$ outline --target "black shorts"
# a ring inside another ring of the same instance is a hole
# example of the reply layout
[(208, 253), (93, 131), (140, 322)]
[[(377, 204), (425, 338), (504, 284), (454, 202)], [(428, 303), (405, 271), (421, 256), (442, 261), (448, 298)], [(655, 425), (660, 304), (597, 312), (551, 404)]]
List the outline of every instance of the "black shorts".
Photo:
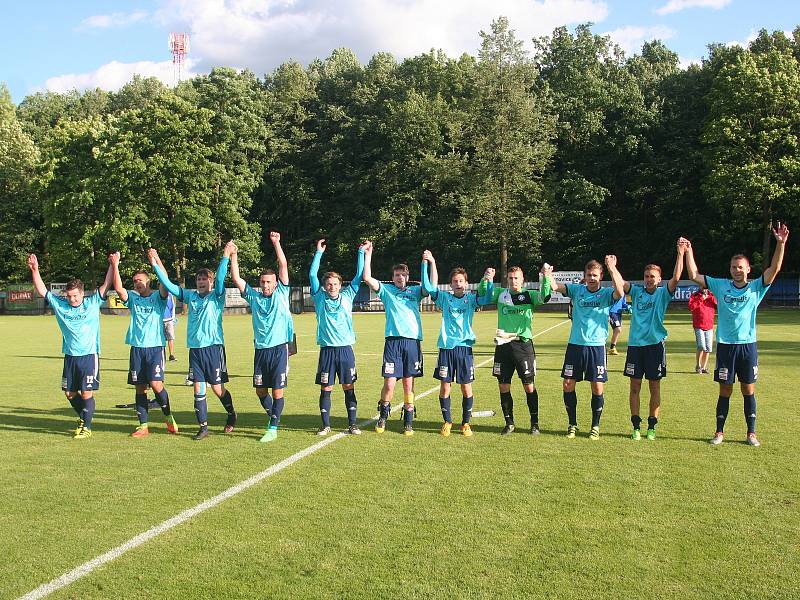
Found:
[(568, 343), (561, 374), (562, 379), (571, 379), (576, 381), (607, 382), (607, 377), (605, 346), (587, 346)]
[(725, 384), (733, 384), (737, 378), (740, 383), (750, 384), (756, 382), (758, 377), (758, 353), (756, 343), (740, 344), (731, 344), (717, 343), (716, 367), (714, 375), (714, 381)]
[(228, 382), (225, 348), (221, 345), (213, 345), (201, 348), (191, 348), (189, 352), (189, 373), (186, 379), (197, 382), (205, 382), (209, 384), (222, 384)]
[(256, 348), (254, 356), (254, 364), (253, 387), (262, 388), (282, 389), (286, 387), (287, 383), (288, 369), (288, 344), (284, 343), (277, 346), (266, 348)]
[(515, 340), (495, 347), (493, 373), (500, 384), (510, 384), (515, 370), (523, 384), (530, 384), (534, 382), (536, 371), (536, 359), (534, 347), (532, 341)]
[(160, 346), (143, 348), (137, 347), (130, 347), (128, 382), (129, 385), (141, 385), (148, 384), (153, 381), (164, 381), (164, 348)]
[(667, 376), (666, 357), (666, 351), (664, 341), (655, 344), (644, 346), (628, 346), (625, 364), (624, 375), (636, 379), (659, 380)]
[(65, 355), (62, 373), (62, 389), (66, 392), (74, 392), (93, 391), (98, 390), (100, 385), (99, 370), (99, 354), (91, 354), (89, 355), (75, 356)]

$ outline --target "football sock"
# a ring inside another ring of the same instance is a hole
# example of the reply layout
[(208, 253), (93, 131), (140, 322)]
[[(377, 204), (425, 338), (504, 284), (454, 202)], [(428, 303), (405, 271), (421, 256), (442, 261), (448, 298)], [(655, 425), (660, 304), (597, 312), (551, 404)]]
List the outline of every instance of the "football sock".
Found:
[(513, 413), (513, 398), (510, 392), (500, 393), (501, 407), (505, 421), (507, 425), (513, 424), (514, 420)]
[(755, 433), (756, 415), (756, 399), (754, 394), (744, 395), (744, 413), (747, 426), (747, 434)]
[(196, 415), (198, 423), (202, 426), (207, 426), (207, 400), (205, 394), (194, 394), (194, 408)]
[(95, 400), (93, 396), (89, 398), (84, 400), (84, 406), (81, 417), (84, 422), (84, 427), (87, 429), (91, 429), (93, 416), (95, 409)]
[(146, 393), (136, 393), (135, 396), (135, 408), (138, 419), (140, 424), (148, 424), (148, 413), (149, 401)]
[(474, 399), (473, 395), (468, 397), (464, 397), (462, 401), (462, 423), (466, 424), (469, 423), (472, 415), (472, 411)]
[(321, 390), (320, 394), (319, 403), (319, 407), (322, 420), (324, 427), (330, 427), (331, 392), (329, 391)]
[(535, 389), (531, 392), (526, 392), (526, 398), (531, 420), (531, 424), (538, 424), (538, 410), (539, 406), (538, 395), (538, 390)]
[(168, 393), (166, 388), (162, 388), (162, 390), (158, 392), (155, 392), (156, 401), (157, 401), (161, 408), (164, 416), (170, 416), (171, 410)]
[(728, 415), (730, 398), (728, 397), (719, 396), (718, 399), (716, 411), (716, 432), (723, 432), (726, 419)]
[(658, 418), (656, 417), (651, 416), (649, 417), (648, 418), (648, 429), (652, 429), (653, 430), (655, 429), (658, 422)]
[(391, 412), (391, 404), (387, 402), (379, 402), (379, 411), (380, 419), (387, 420), (389, 419)]
[(79, 418), (82, 418), (83, 404), (83, 400), (79, 393), (68, 399), (73, 409), (76, 413)]
[(414, 404), (404, 404), (404, 427), (411, 427), (413, 422), (414, 414)]
[(270, 415), (270, 427), (275, 427), (276, 429), (279, 424), (280, 419), (285, 402), (285, 397), (275, 398), (272, 403)]
[(440, 397), (439, 399), (443, 420), (448, 423), (452, 423), (451, 404), (451, 400), (449, 396), (447, 397)]
[(352, 426), (356, 424), (357, 416), (357, 398), (354, 389), (344, 390), (344, 399), (348, 417), (348, 425)]
[(223, 395), (220, 399), (220, 401), (223, 406), (228, 414), (234, 414), (234, 408), (231, 395), (229, 391), (225, 390)]
[(570, 392), (564, 392), (563, 395), (565, 407), (567, 412), (569, 425), (577, 426), (577, 395), (575, 391)]
[(634, 416), (631, 416), (631, 421), (633, 428), (633, 429), (638, 430), (640, 429), (641, 423), (642, 420), (640, 416), (636, 415), (632, 415)]
[(599, 427), (601, 417), (604, 404), (604, 397), (602, 394), (598, 395), (592, 394), (591, 404), (592, 412), (592, 427)]
[(264, 397), (259, 397), (260, 402), (267, 415), (271, 415), (271, 412), (273, 408), (273, 400), (272, 396), (267, 392)]

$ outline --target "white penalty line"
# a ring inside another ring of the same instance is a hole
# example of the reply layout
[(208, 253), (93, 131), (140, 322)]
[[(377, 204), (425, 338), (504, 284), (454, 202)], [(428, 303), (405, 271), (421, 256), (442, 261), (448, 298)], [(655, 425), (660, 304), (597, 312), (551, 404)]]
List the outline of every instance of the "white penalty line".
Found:
[[(108, 551), (20, 597), (19, 600), (33, 600), (42, 598), (77, 581), (102, 566), (158, 536), (182, 524), (192, 518), (220, 504), (226, 500), (246, 490), (308, 456), (347, 436), (345, 432), (339, 432), (296, 453), (209, 499), (170, 518)], [(417, 400), (423, 398), (439, 390), (438, 384), (416, 396)], [(570, 321), (564, 320), (532, 336), (535, 338)], [(374, 417), (359, 424), (361, 428), (377, 421), (378, 414)], [(494, 358), (487, 358), (476, 366), (479, 368), (491, 362)]]

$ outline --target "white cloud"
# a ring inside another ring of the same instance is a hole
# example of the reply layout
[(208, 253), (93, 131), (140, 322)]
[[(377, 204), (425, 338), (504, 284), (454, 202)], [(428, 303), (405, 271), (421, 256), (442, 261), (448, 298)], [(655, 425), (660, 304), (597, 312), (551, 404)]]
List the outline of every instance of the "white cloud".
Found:
[(114, 27), (123, 27), (146, 19), (150, 15), (146, 12), (142, 11), (137, 11), (130, 13), (121, 13), (119, 12), (106, 15), (93, 15), (81, 21), (78, 29), (102, 29)]
[(532, 37), (550, 34), (555, 27), (591, 21), (601, 23), (608, 15), (607, 2), (600, 0), (461, 0), (455, 3), (438, 0), (316, 0), (167, 0), (156, 17), (173, 31), (185, 31), (191, 34), (192, 51), (204, 71), (218, 65), (250, 69), (259, 75), (269, 72), (286, 60), (295, 59), (305, 64), (316, 58), (326, 58), (334, 48), (345, 46), (353, 50), (363, 62), (379, 51), (391, 52), (399, 59), (440, 48), (455, 58), (464, 52), (476, 53), (480, 43), (479, 30), (489, 30), (491, 21), (502, 15), (508, 17), (519, 38), (527, 43)]
[(730, 4), (731, 0), (669, 0), (665, 5), (655, 10), (658, 15), (664, 15), (682, 11), (689, 8), (711, 8), (717, 10), (721, 9), (727, 5)]
[(692, 65), (702, 65), (702, 58), (695, 58), (679, 56), (679, 66), (682, 70), (686, 70)]
[(640, 50), (644, 42), (656, 39), (663, 40), (667, 40), (674, 36), (674, 30), (664, 26), (659, 25), (654, 27), (631, 26), (616, 29), (612, 31), (606, 32), (602, 35), (607, 35), (628, 54), (634, 53)]
[[(755, 41), (759, 34), (759, 31), (755, 29), (751, 29), (747, 37), (744, 41), (740, 41), (736, 40), (726, 42), (725, 45), (729, 47), (734, 46), (740, 46), (744, 48), (748, 48), (753, 41)], [(793, 32), (788, 30), (783, 30), (783, 34), (789, 39), (792, 39), (793, 35)]]
[[(137, 74), (143, 77), (155, 77), (170, 86), (174, 84), (173, 65), (172, 61), (165, 61), (159, 62), (145, 61), (130, 63), (124, 63), (113, 61), (90, 73), (68, 74), (48, 79), (44, 85), (47, 90), (60, 93), (64, 93), (74, 89), (81, 90), (97, 88), (112, 91), (118, 90), (127, 83)], [(184, 80), (197, 74), (193, 72), (194, 62), (187, 58), (182, 73)]]

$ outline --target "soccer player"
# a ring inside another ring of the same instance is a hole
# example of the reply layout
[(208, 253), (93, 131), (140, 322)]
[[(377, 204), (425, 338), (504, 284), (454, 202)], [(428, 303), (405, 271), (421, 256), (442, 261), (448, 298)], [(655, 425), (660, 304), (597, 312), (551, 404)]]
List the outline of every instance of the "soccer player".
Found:
[(618, 355), (619, 353), (616, 347), (622, 328), (622, 318), (623, 312), (629, 310), (629, 306), (624, 296), (623, 296), (611, 307), (609, 315), (609, 323), (612, 329), (610, 344), (608, 353), (612, 355)]
[(573, 303), (573, 316), (570, 335), (562, 369), (564, 403), (568, 417), (567, 438), (574, 438), (577, 433), (577, 396), (575, 390), (577, 381), (587, 380), (591, 383), (592, 397), (591, 401), (592, 423), (589, 438), (597, 441), (600, 437), (600, 421), (604, 404), (604, 384), (607, 380), (605, 345), (608, 336), (609, 312), (614, 303), (624, 295), (624, 283), (617, 269), (617, 257), (609, 254), (604, 259), (613, 282), (613, 287), (600, 287), (604, 269), (598, 261), (592, 259), (584, 267), (584, 284), (561, 284), (551, 276), (552, 289), (570, 297)]
[(356, 435), (362, 434), (357, 424), (357, 400), (354, 387), (357, 376), (355, 358), (352, 347), (355, 342), (352, 317), (353, 302), (360, 286), (364, 264), (366, 243), (362, 243), (358, 251), (356, 273), (347, 287), (343, 288), (341, 275), (332, 271), (324, 273), (321, 286), (318, 277), (319, 266), (327, 245), (323, 238), (317, 241), (316, 251), (309, 270), (310, 287), (317, 319), (317, 343), (320, 347), (316, 383), (320, 388), (319, 406), (322, 420), (322, 425), (316, 434), (324, 436), (330, 433), (331, 392), (337, 378), (343, 390), (348, 418), (348, 433)]
[[(475, 309), (480, 305), (487, 304), (487, 298), (478, 298), (477, 293), (467, 291), (467, 274), (464, 268), (456, 267), (450, 273), (451, 292), (438, 291), (436, 284), (438, 277), (435, 259), (429, 249), (423, 252), (422, 286), (442, 311), (442, 322), (438, 342), (439, 354), (433, 377), (440, 381), (439, 401), (444, 421), (440, 433), (446, 437), (451, 434), (452, 422), (450, 391), (452, 382), (460, 383), (462, 394), (462, 417), (461, 432), (465, 437), (473, 434), (470, 423), (473, 401), (472, 383), (474, 379), (474, 362), (472, 348), (476, 338), (472, 325)], [(486, 295), (490, 297), (492, 290), (490, 284)]]
[(715, 278), (699, 274), (690, 243), (686, 255), (688, 275), (702, 288), (707, 287), (718, 300), (717, 353), (714, 380), (719, 383), (719, 394), (716, 412), (716, 432), (710, 442), (715, 445), (723, 443), (725, 422), (729, 411), (729, 404), (735, 380), (739, 381), (744, 400), (744, 412), (747, 428), (747, 444), (757, 447), (761, 445), (756, 436), (756, 409), (755, 386), (758, 374), (758, 357), (756, 341), (756, 315), (758, 307), (781, 268), (789, 232), (785, 224), (778, 223), (772, 232), (777, 242), (771, 263), (757, 280), (747, 281), (751, 268), (748, 258), (740, 253), (730, 259), (730, 279)]
[(164, 349), (165, 342), (163, 318), (168, 293), (162, 285), (158, 293), (150, 287), (150, 277), (146, 272), (139, 270), (133, 274), (133, 290), (125, 290), (119, 271), (120, 254), (116, 252), (109, 255), (109, 262), (113, 271), (113, 285), (121, 301), (130, 311), (130, 322), (124, 342), (130, 346), (128, 384), (135, 386), (135, 407), (140, 426), (130, 435), (135, 438), (142, 438), (149, 435), (149, 400), (147, 396), (148, 386), (152, 389), (164, 415), (168, 433), (178, 434), (178, 428), (171, 411), (168, 393), (164, 385), (165, 354)]
[(169, 349), (169, 355), (168, 360), (172, 362), (177, 360), (174, 354), (175, 327), (176, 320), (176, 309), (174, 299), (171, 294), (167, 294), (166, 304), (163, 315), (163, 326), (164, 336)]
[(259, 291), (255, 290), (241, 278), (238, 263), (238, 250), (231, 254), (231, 275), (234, 283), (251, 307), (255, 349), (253, 379), (253, 386), (268, 418), (266, 430), (259, 442), (275, 441), (285, 400), (284, 389), (287, 385), (288, 363), (288, 344), (293, 338), (293, 323), (289, 303), (290, 293), (287, 260), (280, 243), (281, 235), (276, 232), (270, 232), (270, 240), (274, 248), (278, 265), (278, 273), (271, 269), (262, 270), (259, 281)]
[(695, 291), (689, 298), (688, 307), (692, 314), (693, 326), (695, 333), (697, 350), (696, 351), (696, 373), (705, 374), (709, 372), (707, 368), (710, 354), (713, 348), (713, 331), (717, 302), (715, 296), (706, 288)]
[[(505, 425), (500, 435), (508, 435), (515, 430), (511, 384), (515, 371), (522, 382), (530, 415), (530, 434), (536, 435), (540, 434), (538, 392), (535, 386), (536, 366), (536, 357), (533, 343), (532, 324), (534, 308), (549, 301), (551, 290), (550, 276), (553, 268), (546, 264), (542, 270), (544, 276), (539, 290), (524, 289), (524, 273), (520, 266), (512, 266), (507, 273), (508, 288), (495, 287), (487, 299), (487, 303), (496, 303), (498, 324), (495, 339), (493, 374), (498, 380), (501, 407), (505, 421)], [(494, 269), (489, 268), (486, 273), (478, 291), (479, 296), (488, 295), (488, 286), (494, 276)]]
[(230, 240), (226, 245), (215, 276), (211, 269), (203, 268), (196, 272), (196, 290), (185, 289), (170, 281), (156, 250), (151, 247), (148, 252), (150, 261), (159, 280), (166, 290), (189, 306), (189, 314), (187, 320), (187, 346), (189, 350), (189, 370), (188, 379), (194, 383), (194, 406), (199, 428), (193, 439), (202, 440), (209, 435), (208, 427), (206, 389), (208, 384), (227, 412), (227, 417), (224, 432), (229, 434), (234, 429), (237, 419), (231, 395), (224, 385), (228, 380), (222, 321), (225, 304), (225, 279), (231, 254), (236, 250), (235, 244)]
[(660, 380), (667, 375), (665, 340), (668, 334), (664, 324), (665, 313), (678, 285), (683, 269), (686, 243), (678, 241), (676, 261), (672, 276), (665, 286), (660, 286), (662, 279), (662, 272), (660, 266), (653, 264), (646, 265), (644, 271), (644, 285), (624, 283), (624, 293), (630, 293), (633, 315), (631, 320), (624, 374), (630, 378), (629, 400), (633, 430), (631, 438), (637, 441), (641, 439), (640, 395), (643, 377), (648, 380), (650, 395), (648, 423), (646, 435), (648, 440), (655, 440), (661, 402), (660, 389)]
[(100, 349), (99, 326), (100, 306), (105, 299), (112, 275), (110, 265), (104, 281), (94, 294), (85, 297), (83, 283), (78, 278), (68, 282), (65, 288), (66, 300), (48, 291), (40, 275), (38, 260), (35, 254), (28, 256), (28, 265), (31, 271), (33, 284), (38, 294), (45, 298), (52, 308), (57, 322), (62, 334), (62, 350), (64, 357), (62, 376), (62, 388), (68, 400), (78, 416), (79, 422), (74, 434), (74, 439), (86, 439), (92, 436), (92, 421), (95, 408), (94, 391), (98, 390), (100, 385), (99, 368), (99, 355)]
[(372, 276), (371, 263), (373, 248), (372, 242), (367, 242), (364, 272), (364, 280), (383, 302), (385, 309), (385, 340), (382, 367), (382, 375), (384, 379), (379, 406), (379, 416), (375, 429), (378, 434), (385, 431), (386, 423), (391, 413), (391, 404), (397, 380), (401, 378), (404, 396), (403, 413), (403, 433), (407, 436), (413, 435), (414, 401), (414, 379), (423, 375), (423, 358), (421, 350), (422, 330), (419, 306), (422, 297), (427, 294), (420, 285), (409, 285), (410, 273), (407, 264), (397, 264), (393, 266), (392, 284), (383, 284)]

